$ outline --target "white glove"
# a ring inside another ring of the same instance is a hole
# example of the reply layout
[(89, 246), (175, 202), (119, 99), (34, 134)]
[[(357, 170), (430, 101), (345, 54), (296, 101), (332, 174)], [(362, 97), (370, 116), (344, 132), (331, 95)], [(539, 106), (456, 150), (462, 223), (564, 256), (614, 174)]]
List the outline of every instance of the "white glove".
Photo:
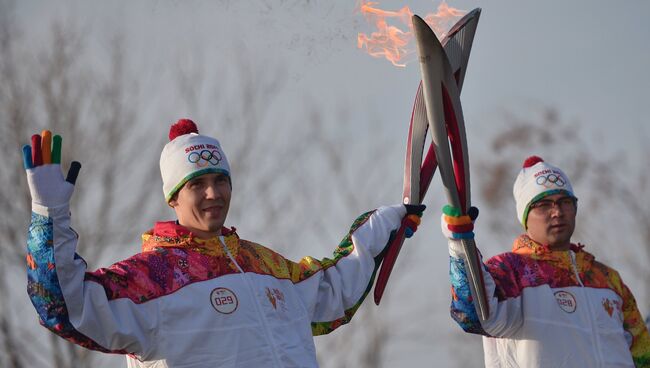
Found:
[(466, 215), (462, 215), (460, 210), (447, 204), (442, 210), (443, 213), (441, 217), (441, 229), (444, 236), (451, 240), (470, 239), (474, 239), (473, 224), (478, 215), (478, 209), (472, 206)]
[(61, 151), (61, 137), (57, 135), (53, 139), (50, 131), (44, 130), (41, 135), (36, 134), (32, 136), (32, 145), (27, 145), (23, 146), (23, 162), (26, 170), (29, 189), (33, 204), (52, 208), (67, 205), (71, 198), (74, 189), (74, 185), (81, 166), (80, 162), (74, 161), (72, 162), (66, 179), (64, 180), (60, 165)]
[(443, 213), (441, 216), (441, 229), (443, 234), (448, 239), (449, 251), (450, 255), (456, 258), (461, 258), (465, 257), (463, 246), (461, 240), (464, 239), (474, 239), (473, 224), (478, 215), (478, 209), (472, 206), (466, 215), (462, 215), (460, 209), (447, 205), (442, 208)]

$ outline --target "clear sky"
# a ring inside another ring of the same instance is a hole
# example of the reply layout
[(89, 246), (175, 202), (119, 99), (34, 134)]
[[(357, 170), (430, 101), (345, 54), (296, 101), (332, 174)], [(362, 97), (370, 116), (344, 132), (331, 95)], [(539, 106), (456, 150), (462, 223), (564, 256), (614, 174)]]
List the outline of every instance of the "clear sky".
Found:
[[(56, 2), (18, 1), (20, 19), (30, 23), (30, 34), (42, 37), (49, 20), (57, 17), (83, 25), (98, 48), (104, 47), (110, 33), (119, 30), (126, 34), (133, 57), (150, 69), (176, 62), (175, 58), (200, 44), (201, 56), (222, 55), (224, 63), (214, 68), (228, 68), (229, 56), (237, 48), (247, 48), (259, 63), (285, 65), (289, 70), (289, 89), (281, 98), (294, 102), (297, 96), (310, 98), (322, 104), (354, 104), (358, 115), (365, 116), (368, 110), (377, 111), (385, 121), (400, 122), (408, 119), (419, 71), (415, 62), (400, 70), (385, 61), (369, 57), (356, 47), (356, 34), (373, 30), (355, 9), (355, 0), (323, 4), (299, 1), (221, 1), (62, 1)], [(650, 73), (649, 23), (644, 18), (650, 10), (650, 2), (642, 0), (616, 2), (603, 0), (524, 2), (515, 0), (483, 2), (462, 0), (447, 3), (453, 7), (468, 10), (479, 6), (483, 9), (463, 93), (463, 104), (469, 125), (480, 126), (504, 108), (526, 110), (532, 106), (556, 106), (562, 113), (583, 121), (586, 128), (601, 131), (611, 139), (611, 147), (622, 147), (629, 140), (636, 144), (639, 129), (649, 134), (646, 122), (649, 115)], [(406, 5), (419, 15), (435, 11), (438, 2), (423, 0), (397, 1), (380, 1), (378, 6), (387, 10), (396, 10)], [(153, 96), (165, 102), (163, 96)]]
[[(227, 0), (159, 1), (47, 1), (19, 0), (16, 5), (17, 21), (23, 29), (27, 42), (37, 45), (47, 42), (50, 22), (56, 19), (75, 24), (85, 31), (89, 53), (100, 66), (111, 35), (120, 32), (125, 38), (129, 67), (140, 71), (141, 93), (148, 100), (141, 112), (146, 123), (166, 125), (179, 116), (193, 116), (195, 112), (176, 103), (178, 91), (173, 72), (179, 63), (199, 63), (210, 60), (206, 70), (227, 70), (245, 54), (247, 62), (273, 73), (279, 68), (286, 70), (286, 85), (278, 94), (271, 113), (278, 122), (306, 114), (310, 105), (324, 111), (328, 126), (335, 130), (362, 135), (361, 126), (337, 127), (337, 112), (344, 108), (352, 121), (370, 121), (386, 136), (395, 135), (395, 155), (386, 165), (398, 168), (389, 181), (393, 186), (394, 197), (380, 200), (399, 202), (403, 146), (414, 95), (419, 81), (419, 65), (413, 63), (398, 69), (387, 61), (373, 58), (357, 48), (357, 34), (374, 30), (356, 10), (356, 1)], [(482, 11), (463, 89), (462, 100), (472, 152), (485, 152), (480, 138), (499, 123), (504, 110), (525, 114), (546, 107), (556, 107), (565, 118), (579, 120), (581, 132), (594, 137), (588, 141), (609, 153), (624, 152), (632, 157), (637, 154), (650, 136), (648, 121), (650, 113), (650, 30), (650, 0), (609, 1), (597, 0), (562, 1), (558, 0), (534, 1), (508, 0), (476, 1), (448, 1), (449, 6), (465, 10), (481, 7)], [(421, 366), (433, 361), (451, 366), (450, 350), (442, 346), (419, 346), (397, 350), (412, 357), (401, 359), (395, 356), (394, 362)], [(430, 308), (445, 311), (443, 330), (457, 331), (447, 317), (448, 287), (446, 279), (446, 255), (433, 268), (440, 287), (431, 293), (442, 299)], [(435, 11), (439, 3), (426, 0), (380, 1), (378, 6), (387, 10), (397, 10), (406, 5), (419, 15)], [(425, 338), (440, 344), (446, 339), (428, 330)], [(236, 81), (224, 81), (224, 90), (236, 88)], [(436, 229), (427, 229), (422, 235), (440, 237)], [(641, 169), (648, 169), (647, 158), (639, 157)], [(302, 256), (305, 249), (297, 249), (292, 256)], [(435, 202), (432, 218), (437, 217)]]

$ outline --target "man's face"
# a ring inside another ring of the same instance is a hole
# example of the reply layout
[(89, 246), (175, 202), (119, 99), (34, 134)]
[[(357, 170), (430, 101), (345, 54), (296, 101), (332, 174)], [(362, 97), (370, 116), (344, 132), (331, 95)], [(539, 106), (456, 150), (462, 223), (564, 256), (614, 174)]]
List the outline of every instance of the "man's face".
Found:
[(215, 173), (210, 173), (199, 176), (188, 181), (179, 191), (176, 197), (170, 200), (169, 204), (174, 208), (180, 224), (187, 228), (198, 236), (204, 238), (219, 235), (228, 213), (231, 196), (231, 184), (227, 175)]
[(570, 241), (572, 235), (575, 227), (575, 218), (577, 209), (575, 199), (564, 194), (555, 194), (546, 197), (530, 205), (527, 222), (527, 234), (535, 241), (542, 244), (547, 245), (552, 249), (561, 250), (569, 249)]

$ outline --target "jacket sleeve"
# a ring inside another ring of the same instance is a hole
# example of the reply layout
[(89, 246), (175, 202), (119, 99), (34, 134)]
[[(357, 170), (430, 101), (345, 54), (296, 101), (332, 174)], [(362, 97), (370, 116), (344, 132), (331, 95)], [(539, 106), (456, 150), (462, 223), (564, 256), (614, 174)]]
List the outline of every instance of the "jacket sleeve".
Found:
[(489, 311), (489, 316), (487, 320), (480, 322), (471, 294), (469, 280), (465, 266), (466, 258), (461, 242), (457, 240), (449, 240), (451, 289), (452, 297), (450, 312), (452, 317), (466, 332), (495, 337), (508, 337), (518, 330), (523, 324), (522, 304), (520, 296), (520, 284), (511, 268), (508, 258), (504, 255), (491, 258), (482, 268), (485, 290), (488, 297)]
[(86, 280), (86, 262), (75, 253), (79, 235), (70, 227), (70, 214), (68, 205), (52, 208), (33, 204), (31, 222), (28, 233), (27, 260), (28, 294), (40, 318), (41, 324), (56, 334), (74, 343), (90, 349), (111, 353), (144, 355), (149, 350), (155, 335), (155, 328), (159, 314), (156, 303), (145, 303), (137, 305), (128, 299), (109, 300), (107, 291), (98, 283)]
[(407, 214), (403, 205), (388, 207), (383, 207), (359, 216), (354, 222), (350, 230), (335, 250), (332, 259), (317, 260), (310, 257), (303, 258), (300, 262), (293, 264), (292, 278), (312, 320), (312, 335), (327, 334), (342, 325), (348, 323), (372, 287), (376, 271), (383, 256), (384, 249), (400, 226), (402, 218)]
[(635, 299), (628, 287), (621, 281), (623, 304), (622, 310), (623, 314), (623, 327), (630, 347), (630, 351), (636, 367), (650, 367), (650, 336), (647, 327), (644, 322), (642, 316), (637, 307)]

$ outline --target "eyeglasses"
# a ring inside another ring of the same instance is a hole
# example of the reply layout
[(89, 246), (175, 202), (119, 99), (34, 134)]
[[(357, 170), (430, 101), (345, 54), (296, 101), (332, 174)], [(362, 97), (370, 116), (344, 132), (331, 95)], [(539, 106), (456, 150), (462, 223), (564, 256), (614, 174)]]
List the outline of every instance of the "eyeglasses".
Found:
[(540, 212), (550, 212), (553, 208), (557, 206), (557, 208), (564, 211), (569, 210), (575, 209), (577, 199), (572, 197), (563, 197), (556, 200), (547, 199), (543, 199), (536, 202), (530, 205), (530, 209), (532, 210), (534, 209)]

